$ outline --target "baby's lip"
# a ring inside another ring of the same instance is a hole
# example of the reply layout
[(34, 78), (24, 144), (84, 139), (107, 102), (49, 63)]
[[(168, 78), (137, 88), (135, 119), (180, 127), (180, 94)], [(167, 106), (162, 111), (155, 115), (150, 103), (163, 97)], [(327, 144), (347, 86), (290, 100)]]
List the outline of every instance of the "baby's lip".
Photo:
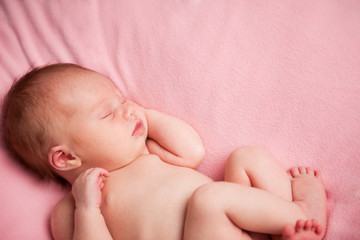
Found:
[(141, 119), (138, 119), (136, 122), (135, 127), (132, 133), (132, 136), (136, 136), (142, 134), (145, 130), (145, 129), (144, 125)]

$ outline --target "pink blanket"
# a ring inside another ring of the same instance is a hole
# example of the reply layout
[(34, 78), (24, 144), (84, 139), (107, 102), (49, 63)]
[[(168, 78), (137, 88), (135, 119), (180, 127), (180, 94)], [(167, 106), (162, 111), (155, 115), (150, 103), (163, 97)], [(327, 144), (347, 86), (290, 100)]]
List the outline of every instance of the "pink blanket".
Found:
[[(323, 172), (329, 203), (328, 229), (326, 239), (358, 239), (360, 235), (360, 160), (360, 1), (355, 0), (301, 1), (288, 1), (236, 0), (230, 1), (205, 0), (95, 1), (50, 1), (44, 0), (32, 1), (2, 0), (0, 6), (0, 102), (15, 78), (20, 76), (32, 66), (58, 62), (73, 62), (96, 70), (112, 78), (128, 98), (135, 100), (146, 107), (153, 108), (179, 117), (190, 123), (199, 133), (207, 150), (206, 159), (198, 170), (217, 180), (222, 180), (225, 161), (230, 152), (239, 146), (253, 144), (263, 146), (275, 154), (285, 168), (301, 165), (311, 166)], [(2, 143), (0, 147), (0, 227), (1, 239), (50, 239), (49, 215), (53, 206), (66, 190), (62, 189), (54, 184), (49, 185), (41, 183), (13, 162), (6, 152)]]

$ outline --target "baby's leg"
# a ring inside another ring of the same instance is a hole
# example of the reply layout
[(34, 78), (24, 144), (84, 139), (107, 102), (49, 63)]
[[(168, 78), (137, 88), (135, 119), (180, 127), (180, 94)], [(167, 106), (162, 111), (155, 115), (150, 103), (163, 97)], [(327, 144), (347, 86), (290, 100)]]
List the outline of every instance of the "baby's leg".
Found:
[(247, 146), (235, 150), (229, 157), (225, 170), (225, 181), (236, 183), (261, 189), (271, 193), (286, 200), (292, 201), (291, 181), (287, 173), (272, 154), (262, 148), (251, 146)]
[(280, 234), (284, 226), (291, 224), (294, 225), (298, 219), (306, 219), (304, 212), (296, 203), (282, 199), (266, 191), (255, 188), (227, 182), (215, 182), (204, 186), (198, 189), (193, 195), (189, 202), (184, 231), (184, 240), (219, 239), (240, 239), (243, 235), (242, 229), (247, 231), (268, 233), (269, 234)]
[[(189, 202), (188, 207), (185, 224), (184, 235), (184, 240), (193, 239), (240, 239), (244, 234), (242, 230), (272, 234), (279, 234), (283, 232), (285, 238), (291, 236), (287, 230), (297, 222), (299, 223), (298, 219), (315, 219), (319, 221), (322, 231), (319, 227), (313, 239), (322, 239), (325, 233), (326, 223), (326, 195), (320, 174), (309, 168), (304, 168), (300, 167), (291, 169), (292, 180), (291, 181), (294, 201), (290, 201), (283, 199), (263, 190), (238, 184), (226, 182), (216, 182), (208, 184), (196, 190)], [(305, 239), (299, 237), (307, 237), (301, 232), (297, 232), (294, 238), (289, 239)]]
[[(230, 156), (227, 163), (225, 171), (225, 181), (232, 182), (261, 189), (269, 192), (279, 197), (292, 202), (291, 182), (287, 173), (279, 163), (277, 159), (269, 152), (262, 148), (253, 146), (245, 146), (234, 151)], [(251, 236), (256, 236), (266, 238), (268, 237), (253, 233), (251, 233)], [(273, 239), (280, 239), (280, 236), (273, 236)]]

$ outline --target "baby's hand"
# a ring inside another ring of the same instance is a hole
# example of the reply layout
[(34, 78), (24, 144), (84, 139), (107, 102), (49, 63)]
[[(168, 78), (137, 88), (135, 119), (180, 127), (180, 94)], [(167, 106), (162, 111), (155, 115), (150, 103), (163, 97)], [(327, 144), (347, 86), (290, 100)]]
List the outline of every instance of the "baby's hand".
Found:
[(104, 169), (100, 168), (90, 168), (79, 175), (73, 184), (72, 189), (72, 193), (75, 199), (77, 209), (81, 207), (90, 208), (100, 208), (101, 202), (101, 190), (103, 189), (104, 185), (102, 177), (108, 178), (110, 175), (110, 173)]

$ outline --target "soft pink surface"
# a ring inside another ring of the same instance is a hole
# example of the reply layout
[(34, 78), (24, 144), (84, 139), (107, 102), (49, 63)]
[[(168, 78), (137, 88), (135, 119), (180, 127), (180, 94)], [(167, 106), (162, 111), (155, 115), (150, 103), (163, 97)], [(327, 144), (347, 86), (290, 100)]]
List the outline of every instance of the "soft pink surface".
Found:
[[(356, 239), (360, 234), (360, 176), (360, 1), (355, 0), (303, 1), (221, 1), (210, 0), (178, 1), (173, 0), (131, 1), (32, 1), (2, 0), (0, 6), (0, 92), (1, 100), (14, 79), (26, 72), (29, 67), (58, 62), (74, 62), (96, 70), (111, 77), (128, 97), (147, 107), (154, 108), (179, 117), (187, 121), (198, 131), (204, 142), (207, 152), (206, 158), (199, 170), (217, 180), (222, 179), (224, 164), (229, 153), (238, 146), (253, 144), (264, 146), (277, 156), (285, 168), (301, 165), (311, 166), (323, 172), (329, 200), (329, 224), (326, 239)], [(64, 192), (58, 186), (41, 184), (10, 160), (2, 145), (0, 151), (0, 197), (0, 239), (50, 239), (48, 222), (51, 209)]]

